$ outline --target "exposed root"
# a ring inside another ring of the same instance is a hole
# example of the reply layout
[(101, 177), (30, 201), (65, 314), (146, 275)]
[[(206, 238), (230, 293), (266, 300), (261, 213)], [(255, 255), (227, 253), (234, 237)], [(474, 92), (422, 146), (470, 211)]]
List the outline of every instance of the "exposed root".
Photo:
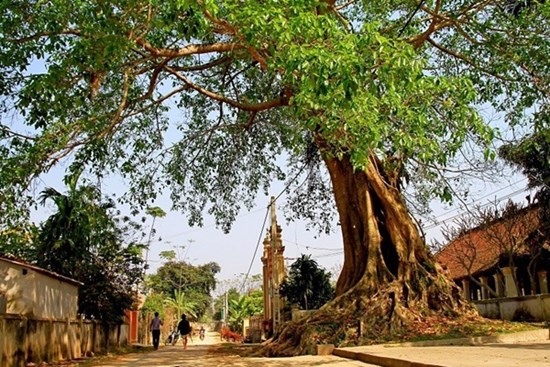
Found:
[(315, 353), (317, 344), (334, 344), (338, 346), (346, 346), (378, 343), (393, 340), (405, 340), (418, 335), (434, 335), (459, 326), (467, 320), (480, 320), (472, 305), (463, 302), (454, 287), (443, 277), (440, 283), (433, 281), (431, 285), (424, 284), (421, 292), (412, 291), (405, 283), (396, 281), (386, 285), (383, 289), (379, 289), (373, 294), (358, 285), (330, 302), (310, 316), (297, 322), (289, 322), (276, 334), (272, 341), (264, 346), (260, 353), (269, 356), (289, 356)]

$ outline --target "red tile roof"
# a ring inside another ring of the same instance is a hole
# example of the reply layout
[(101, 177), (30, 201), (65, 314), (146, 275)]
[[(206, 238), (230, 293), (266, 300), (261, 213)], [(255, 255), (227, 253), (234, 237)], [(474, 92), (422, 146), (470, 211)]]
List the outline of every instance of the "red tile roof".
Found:
[(485, 271), (497, 264), (502, 255), (511, 254), (525, 253), (526, 249), (523, 242), (526, 238), (539, 224), (539, 208), (532, 206), (521, 211), (518, 216), (506, 219), (500, 219), (488, 225), (472, 229), (451, 242), (435, 255), (437, 260), (448, 272), (453, 279), (459, 279)]

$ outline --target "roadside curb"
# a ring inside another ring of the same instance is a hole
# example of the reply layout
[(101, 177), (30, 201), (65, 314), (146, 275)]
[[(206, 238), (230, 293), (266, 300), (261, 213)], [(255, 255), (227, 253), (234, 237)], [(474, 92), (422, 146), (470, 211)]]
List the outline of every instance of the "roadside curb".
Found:
[[(496, 344), (530, 342), (550, 339), (549, 329), (546, 328), (510, 334), (502, 334), (490, 336), (449, 339), (423, 341), (419, 342), (411, 342), (379, 345), (379, 347), (383, 347), (389, 350), (393, 347), (410, 347), (449, 346), (477, 346), (487, 344)], [(445, 367), (445, 366), (412, 361), (383, 356), (371, 353), (367, 350), (357, 351), (355, 346), (350, 348), (335, 348), (332, 354), (344, 358), (356, 360), (383, 367)]]

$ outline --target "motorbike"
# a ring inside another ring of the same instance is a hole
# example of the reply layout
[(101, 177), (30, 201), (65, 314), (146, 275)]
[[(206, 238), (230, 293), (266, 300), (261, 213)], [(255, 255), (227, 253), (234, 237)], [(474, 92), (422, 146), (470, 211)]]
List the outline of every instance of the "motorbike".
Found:
[(180, 336), (178, 331), (176, 330), (172, 330), (174, 331), (171, 331), (165, 341), (165, 345), (171, 344), (169, 345), (175, 345), (177, 342)]

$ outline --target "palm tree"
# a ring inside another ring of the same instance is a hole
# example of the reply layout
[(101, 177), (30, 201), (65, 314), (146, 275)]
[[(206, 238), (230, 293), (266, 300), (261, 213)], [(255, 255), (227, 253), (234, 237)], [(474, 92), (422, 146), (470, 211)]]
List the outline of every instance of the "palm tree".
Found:
[(175, 311), (176, 319), (183, 313), (192, 318), (197, 318), (197, 313), (198, 303), (188, 298), (183, 291), (175, 290), (173, 297), (170, 297), (165, 300), (165, 305)]
[(133, 306), (135, 294), (134, 287), (141, 279), (143, 272), (140, 244), (124, 242), (124, 230), (120, 228), (109, 211), (115, 204), (111, 201), (102, 202), (98, 187), (87, 185), (77, 186), (77, 174), (67, 181), (68, 190), (65, 195), (50, 187), (42, 191), (40, 199), (43, 205), (49, 200), (53, 202), (57, 210), (41, 225), (36, 248), (35, 261), (40, 266), (84, 283), (79, 289), (78, 307), (80, 313), (110, 322), (119, 322), (125, 311)]
[(70, 277), (76, 277), (83, 264), (96, 252), (100, 239), (105, 239), (103, 234), (98, 232), (97, 228), (111, 227), (110, 220), (105, 213), (115, 205), (110, 201), (101, 204), (99, 190), (95, 187), (86, 185), (77, 187), (77, 175), (67, 181), (69, 191), (65, 195), (52, 188), (45, 188), (40, 195), (40, 201), (43, 206), (49, 200), (53, 201), (57, 210), (42, 224), (37, 247), (37, 263), (48, 269)]

